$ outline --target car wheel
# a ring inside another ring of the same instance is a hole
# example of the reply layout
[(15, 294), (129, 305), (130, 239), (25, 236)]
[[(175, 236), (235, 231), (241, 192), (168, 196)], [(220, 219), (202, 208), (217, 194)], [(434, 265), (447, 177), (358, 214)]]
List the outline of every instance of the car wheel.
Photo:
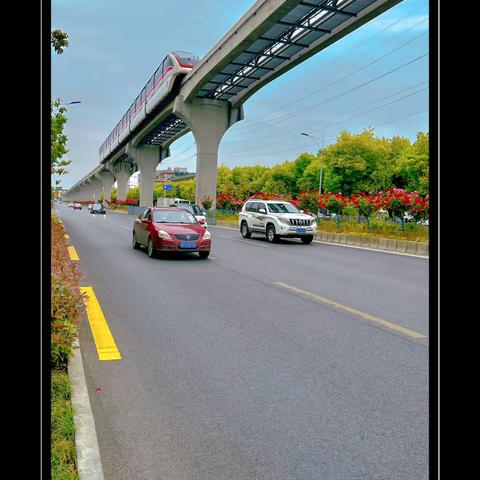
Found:
[(313, 240), (313, 236), (304, 236), (306, 237), (301, 237), (301, 240), (303, 244), (310, 244)]
[(139, 249), (140, 245), (136, 240), (136, 236), (134, 232), (133, 235), (132, 245), (134, 249)]
[(204, 258), (208, 258), (208, 257), (210, 253), (210, 251), (199, 251), (201, 252), (197, 252), (199, 253), (199, 257), (203, 259)]
[(243, 238), (247, 238), (247, 239), (251, 237), (251, 233), (248, 228), (248, 225), (246, 221), (243, 221), (241, 224), (241, 233)]
[(275, 232), (275, 229), (274, 225), (271, 224), (267, 226), (266, 235), (267, 240), (269, 243), (273, 243), (277, 242), (278, 238)]
[(156, 254), (151, 237), (149, 237), (148, 242), (147, 250), (149, 258), (153, 258), (157, 255)]

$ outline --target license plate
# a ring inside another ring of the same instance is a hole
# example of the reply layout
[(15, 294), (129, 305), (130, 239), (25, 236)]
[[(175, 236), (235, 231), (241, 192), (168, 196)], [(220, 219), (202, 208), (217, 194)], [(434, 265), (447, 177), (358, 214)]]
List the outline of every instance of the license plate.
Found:
[(297, 228), (296, 231), (298, 233), (306, 233), (307, 229), (306, 231), (306, 228)]
[(182, 241), (181, 243), (180, 241), (180, 248), (189, 248), (187, 249), (196, 248), (197, 246), (197, 242), (191, 241), (190, 242), (186, 241)]

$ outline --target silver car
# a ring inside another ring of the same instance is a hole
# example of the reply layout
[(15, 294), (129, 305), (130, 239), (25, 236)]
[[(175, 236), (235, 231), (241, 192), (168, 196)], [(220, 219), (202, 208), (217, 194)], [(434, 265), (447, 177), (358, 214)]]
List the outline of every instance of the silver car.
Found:
[(185, 204), (181, 203), (181, 204), (174, 205), (178, 208), (186, 210), (195, 216), (195, 217), (204, 228), (207, 230), (208, 226), (206, 218), (206, 213), (199, 205), (195, 204)]

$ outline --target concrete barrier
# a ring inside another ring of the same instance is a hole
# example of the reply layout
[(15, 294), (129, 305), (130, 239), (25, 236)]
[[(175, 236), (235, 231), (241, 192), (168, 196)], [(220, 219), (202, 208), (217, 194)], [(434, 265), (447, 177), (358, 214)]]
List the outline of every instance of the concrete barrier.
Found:
[(417, 244), (417, 252), (415, 252), (419, 255), (424, 255), (428, 256), (429, 254), (429, 244), (424, 242), (416, 242)]
[(418, 242), (407, 241), (406, 244), (406, 251), (407, 253), (416, 254), (417, 252), (417, 244)]
[(397, 245), (397, 240), (395, 239), (387, 239), (387, 250), (394, 251), (396, 251)]
[(406, 241), (401, 240), (397, 240), (396, 249), (396, 251), (403, 253), (407, 252), (406, 251)]

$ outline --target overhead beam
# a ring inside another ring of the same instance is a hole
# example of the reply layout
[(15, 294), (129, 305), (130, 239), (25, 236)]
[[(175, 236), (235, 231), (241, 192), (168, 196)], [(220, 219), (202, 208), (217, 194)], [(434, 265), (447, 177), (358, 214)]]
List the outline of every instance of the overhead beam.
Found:
[(346, 11), (324, 5), (313, 4), (305, 1), (300, 1), (299, 4), (301, 5), (319, 9), (327, 11), (332, 13), (336, 13), (341, 14), (352, 17), (356, 17), (358, 15), (355, 13)]

